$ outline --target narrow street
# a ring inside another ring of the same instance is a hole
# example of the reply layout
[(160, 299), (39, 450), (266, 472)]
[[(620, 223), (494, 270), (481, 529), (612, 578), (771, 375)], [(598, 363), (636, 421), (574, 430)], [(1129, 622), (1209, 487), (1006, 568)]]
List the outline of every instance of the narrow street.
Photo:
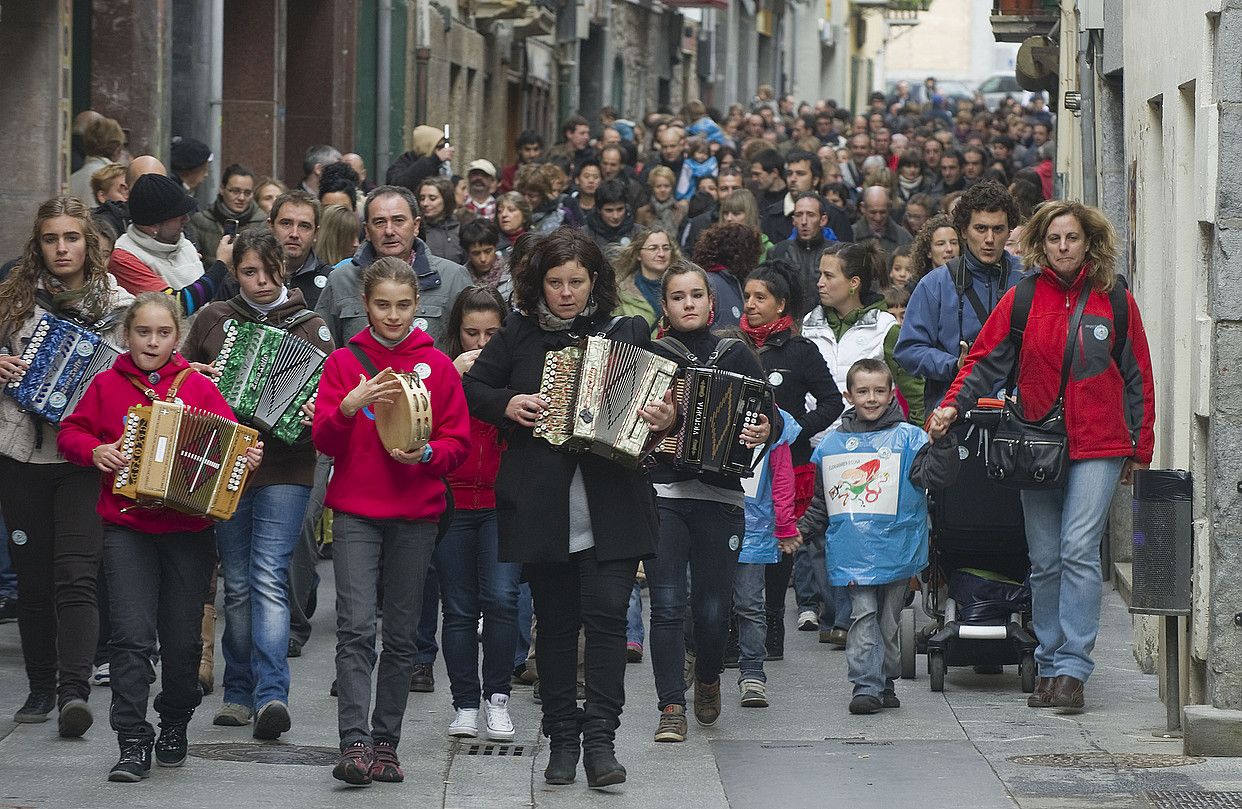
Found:
[[(897, 684), (903, 707), (870, 717), (849, 716), (844, 654), (789, 626), (785, 661), (768, 664), (771, 709), (739, 709), (735, 689), (726, 688), (725, 712), (715, 729), (692, 727), (689, 741), (677, 746), (651, 742), (656, 716), (650, 661), (627, 667), (627, 704), (618, 738), (618, 756), (630, 772), (627, 784), (601, 792), (587, 790), (582, 772), (574, 785), (551, 788), (542, 782), (547, 750), (536, 731), (538, 711), (528, 686), (514, 686), (512, 707), (519, 736), (509, 749), (451, 743), (443, 732), (452, 716), (442, 661), (437, 661), (437, 693), (411, 694), (400, 751), (408, 779), (401, 785), (374, 784), (359, 795), (331, 779), (328, 765), (335, 758), (335, 701), (327, 693), (333, 677), (332, 601), (325, 598), (303, 657), (293, 660), (292, 729), (281, 743), (259, 744), (246, 729), (212, 727), (210, 720), (221, 701), (220, 689), (206, 698), (191, 726), (191, 757), (182, 770), (155, 769), (141, 785), (109, 784), (104, 777), (115, 756), (115, 739), (106, 726), (107, 690), (94, 689), (96, 724), (81, 741), (58, 739), (54, 723), (16, 726), (8, 719), (25, 694), (15, 622), (0, 627), (0, 762), (6, 775), (0, 787), (0, 808), (55, 807), (312, 807), (349, 805), (499, 809), (527, 807), (701, 807), (705, 809), (761, 809), (820, 806), (871, 807), (951, 806), (960, 809), (1095, 807), (1142, 809), (1195, 806), (1191, 792), (1242, 791), (1242, 775), (1233, 759), (1183, 759), (1180, 741), (1155, 737), (1165, 724), (1155, 677), (1140, 674), (1131, 655), (1130, 619), (1115, 591), (1105, 595), (1096, 671), (1087, 688), (1088, 712), (1075, 717), (1028, 709), (1013, 667), (998, 677), (951, 669), (943, 694), (930, 693), (922, 657), (918, 679)], [(332, 592), (331, 565), (321, 562), (321, 597)]]

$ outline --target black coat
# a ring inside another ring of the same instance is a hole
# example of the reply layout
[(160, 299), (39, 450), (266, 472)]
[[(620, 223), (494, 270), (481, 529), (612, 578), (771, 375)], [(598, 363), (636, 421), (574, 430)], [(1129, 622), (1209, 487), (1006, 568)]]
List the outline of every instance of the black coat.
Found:
[[(471, 416), (506, 429), (508, 447), (503, 454), (495, 486), (501, 560), (531, 563), (565, 562), (569, 555), (569, 489), (576, 470), (580, 467), (590, 509), (596, 556), (600, 561), (647, 557), (655, 553), (659, 532), (653, 490), (643, 469), (629, 469), (595, 454), (558, 452), (550, 443), (506, 418), (504, 411), (512, 396), (539, 392), (546, 352), (566, 347), (578, 338), (602, 333), (612, 317), (605, 313), (581, 322), (573, 331), (546, 332), (530, 316), (513, 313), (484, 349), (463, 381)], [(642, 317), (620, 318), (608, 333), (609, 338), (650, 349), (650, 327)]]
[[(829, 427), (845, 411), (842, 397), (824, 360), (817, 347), (804, 337), (796, 336), (789, 330), (771, 335), (760, 350), (760, 359), (772, 387), (777, 405), (796, 419), (803, 430), (790, 448), (793, 466), (805, 465), (811, 456), (810, 438)], [(816, 408), (808, 413), (806, 407), (806, 397), (809, 392), (816, 399)]]

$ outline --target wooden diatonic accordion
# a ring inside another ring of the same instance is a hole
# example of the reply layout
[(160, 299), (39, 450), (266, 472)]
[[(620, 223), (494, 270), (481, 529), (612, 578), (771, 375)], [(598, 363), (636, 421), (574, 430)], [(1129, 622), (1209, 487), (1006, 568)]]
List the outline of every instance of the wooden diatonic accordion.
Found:
[(25, 410), (54, 424), (71, 414), (95, 375), (109, 368), (122, 351), (111, 345), (94, 331), (70, 321), (45, 313), (37, 323), (30, 340), (20, 356), (29, 366), (20, 378), (10, 381), (6, 386), (6, 392)]
[(244, 452), (258, 442), (258, 432), (221, 416), (187, 407), (179, 402), (154, 401), (148, 406), (131, 406), (128, 411), (121, 449), (131, 460), (115, 474), (114, 491), (145, 506), (164, 506), (189, 514), (224, 520), (230, 519), (236, 509), (249, 475)]
[(421, 449), (429, 442), (432, 428), (432, 412), (430, 395), (421, 378), (416, 373), (405, 373), (391, 372), (391, 377), (381, 378), (380, 383), (394, 377), (400, 385), (402, 390), (391, 403), (377, 402), (372, 406), (381, 443), (389, 450), (398, 449), (409, 453)]
[(551, 406), (542, 414), (532, 433), (557, 447), (571, 451), (589, 451), (630, 466), (636, 466), (642, 458), (651, 432), (637, 411), (650, 402), (661, 400), (671, 387), (677, 370), (676, 363), (635, 346), (601, 337), (588, 337), (583, 347), (573, 346), (546, 354), (539, 395)]
[(262, 431), (287, 444), (293, 444), (303, 436), (307, 428), (302, 425), (302, 406), (315, 397), (326, 354), (313, 344), (283, 330), (257, 323), (234, 320), (227, 326), (224, 341), (215, 363), (220, 374), (216, 384), (238, 420)]
[(758, 423), (759, 417), (769, 408), (771, 397), (766, 382), (716, 368), (691, 367), (674, 383), (674, 398), (682, 410), (683, 422), (679, 430), (667, 436), (656, 448), (655, 456), (676, 468), (729, 474), (741, 477), (751, 477), (757, 454), (742, 442), (741, 435), (743, 429)]

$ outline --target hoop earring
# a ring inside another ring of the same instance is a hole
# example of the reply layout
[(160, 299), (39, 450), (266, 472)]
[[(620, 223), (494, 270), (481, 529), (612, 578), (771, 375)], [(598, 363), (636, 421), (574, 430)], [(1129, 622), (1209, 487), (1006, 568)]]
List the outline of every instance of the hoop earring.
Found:
[(707, 326), (711, 326), (715, 322), (716, 312), (714, 304), (709, 307), (709, 315), (707, 321)]

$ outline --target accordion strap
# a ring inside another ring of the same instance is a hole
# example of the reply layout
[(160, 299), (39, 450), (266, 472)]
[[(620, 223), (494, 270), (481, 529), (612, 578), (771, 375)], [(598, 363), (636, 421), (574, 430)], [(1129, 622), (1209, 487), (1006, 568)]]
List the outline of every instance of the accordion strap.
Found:
[[(700, 363), (699, 358), (691, 353), (686, 345), (676, 337), (666, 335), (654, 341), (690, 363)], [(729, 351), (733, 346), (742, 343), (736, 338), (721, 338), (710, 356), (702, 363), (701, 367), (714, 367), (717, 361)]]
[(97, 321), (92, 322), (85, 319), (78, 313), (72, 310), (66, 310), (57, 306), (51, 294), (45, 289), (41, 287), (35, 290), (35, 296), (37, 304), (46, 311), (62, 319), (100, 335), (109, 331), (121, 320), (124, 309), (114, 309), (107, 313)]
[[(309, 309), (303, 308), (278, 323), (267, 324), (285, 331), (289, 331), (295, 327), (317, 316), (317, 313)], [(240, 296), (236, 296), (228, 300), (228, 304), (240, 315), (248, 321), (253, 322), (262, 322), (256, 312), (240, 300)]]
[[(172, 402), (175, 398), (185, 380), (193, 370), (192, 368), (185, 368), (177, 374), (165, 397), (165, 401)], [(137, 389), (153, 401), (158, 401), (159, 397), (153, 388), (145, 384), (137, 377), (126, 373), (125, 376), (131, 383)]]

